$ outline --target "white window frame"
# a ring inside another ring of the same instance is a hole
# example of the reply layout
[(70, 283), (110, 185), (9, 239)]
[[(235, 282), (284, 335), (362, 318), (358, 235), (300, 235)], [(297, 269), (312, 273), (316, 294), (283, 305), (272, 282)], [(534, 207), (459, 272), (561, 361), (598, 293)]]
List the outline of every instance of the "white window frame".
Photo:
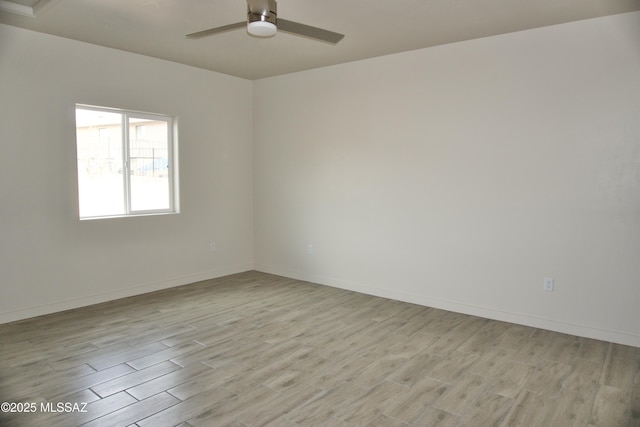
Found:
[[(167, 115), (115, 108), (80, 104), (75, 104), (74, 112), (79, 109), (97, 111), (103, 111), (109, 113), (117, 113), (122, 116), (121, 129), (123, 170), (130, 171), (130, 137), (129, 132), (131, 118), (167, 122), (167, 144), (169, 195), (169, 207), (165, 209), (143, 210), (131, 210), (131, 173), (123, 173), (124, 199), (124, 208), (125, 212), (111, 215), (85, 216), (80, 216), (80, 220), (86, 220), (137, 216), (171, 214), (179, 213), (178, 192), (178, 181), (177, 160), (178, 156), (177, 147), (177, 117)], [(76, 151), (77, 149), (77, 138), (76, 140)]]

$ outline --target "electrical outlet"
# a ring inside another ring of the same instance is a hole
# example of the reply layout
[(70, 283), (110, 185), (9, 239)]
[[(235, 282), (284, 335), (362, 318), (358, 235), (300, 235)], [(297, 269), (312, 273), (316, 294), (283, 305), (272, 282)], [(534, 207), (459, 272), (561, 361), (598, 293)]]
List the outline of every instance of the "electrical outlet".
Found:
[(548, 278), (544, 278), (543, 285), (543, 290), (549, 292), (553, 291), (554, 289), (554, 278), (550, 278), (546, 277)]
[(311, 255), (314, 253), (314, 249), (312, 244), (309, 244), (307, 247), (307, 252), (310, 256)]
[(210, 245), (210, 252), (213, 253), (216, 251), (216, 245), (213, 241)]

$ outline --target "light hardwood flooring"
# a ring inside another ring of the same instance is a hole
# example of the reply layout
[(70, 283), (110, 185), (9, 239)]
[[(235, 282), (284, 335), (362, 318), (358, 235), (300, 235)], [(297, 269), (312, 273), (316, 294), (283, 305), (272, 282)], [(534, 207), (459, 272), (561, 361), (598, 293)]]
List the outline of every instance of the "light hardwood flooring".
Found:
[[(404, 303), (256, 272), (246, 273), (0, 326), (0, 401), (33, 403), (37, 412), (28, 414), (0, 413), (1, 426), (236, 426), (529, 426), (640, 426), (640, 349)], [(85, 412), (57, 413), (41, 411), (43, 403), (86, 403)]]

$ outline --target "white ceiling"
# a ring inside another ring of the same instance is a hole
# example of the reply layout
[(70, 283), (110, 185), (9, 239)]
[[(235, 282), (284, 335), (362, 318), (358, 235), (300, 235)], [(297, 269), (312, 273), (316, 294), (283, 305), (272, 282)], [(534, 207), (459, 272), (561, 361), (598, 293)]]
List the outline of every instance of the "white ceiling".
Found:
[[(186, 39), (185, 34), (246, 20), (246, 0), (0, 0), (0, 22), (11, 25), (194, 66), (249, 79), (262, 78), (389, 54), (482, 37), (608, 15), (640, 10), (640, 0), (319, 0), (278, 0), (278, 17), (345, 34), (344, 38), (337, 46), (284, 33), (265, 39), (251, 37), (243, 28), (200, 39)], [(34, 12), (35, 17), (23, 16), (19, 12)]]

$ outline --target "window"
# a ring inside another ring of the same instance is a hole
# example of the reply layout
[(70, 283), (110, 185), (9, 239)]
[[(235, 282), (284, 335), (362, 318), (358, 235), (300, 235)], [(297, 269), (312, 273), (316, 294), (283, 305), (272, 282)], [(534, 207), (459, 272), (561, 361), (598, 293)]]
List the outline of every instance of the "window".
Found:
[(174, 127), (174, 119), (169, 116), (82, 105), (76, 105), (76, 131), (79, 199), (79, 213), (81, 219), (104, 217), (176, 212), (175, 188)]

